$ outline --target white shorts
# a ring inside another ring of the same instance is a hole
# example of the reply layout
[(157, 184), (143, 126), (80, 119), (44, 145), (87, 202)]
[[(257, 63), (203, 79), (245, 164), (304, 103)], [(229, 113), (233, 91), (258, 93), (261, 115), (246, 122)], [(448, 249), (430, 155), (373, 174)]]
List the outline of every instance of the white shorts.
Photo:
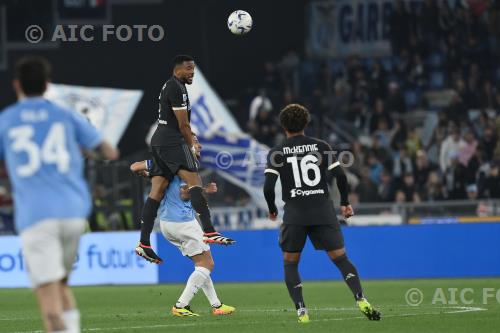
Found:
[(34, 288), (45, 284), (59, 281), (69, 276), (77, 254), (80, 237), (84, 233), (87, 221), (84, 219), (52, 219), (39, 222), (21, 232), (20, 236), (23, 254), (26, 263), (28, 274)]
[(162, 233), (167, 240), (179, 249), (184, 256), (191, 257), (210, 250), (210, 248), (207, 244), (203, 242), (203, 232), (197, 220), (193, 220), (188, 222), (178, 222), (160, 221), (160, 225)]

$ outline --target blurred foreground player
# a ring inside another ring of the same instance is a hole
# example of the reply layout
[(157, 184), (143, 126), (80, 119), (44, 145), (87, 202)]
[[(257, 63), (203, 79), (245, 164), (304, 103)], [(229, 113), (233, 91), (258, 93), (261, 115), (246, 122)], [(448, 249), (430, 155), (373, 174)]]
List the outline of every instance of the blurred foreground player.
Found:
[(191, 109), (186, 84), (192, 84), (194, 75), (195, 65), (193, 58), (186, 55), (179, 55), (174, 58), (173, 76), (164, 84), (159, 97), (159, 113), (158, 124), (151, 141), (151, 151), (154, 162), (158, 167), (159, 172), (151, 173), (151, 189), (143, 209), (141, 224), (141, 232), (140, 241), (135, 250), (138, 255), (153, 263), (160, 264), (162, 260), (153, 250), (150, 243), (150, 235), (153, 229), (159, 205), (170, 182), (176, 174), (187, 184), (194, 210), (198, 213), (204, 233), (204, 238), (207, 242), (226, 245), (232, 245), (234, 241), (216, 232), (213, 226), (206, 198), (203, 196), (202, 185), (195, 156), (190, 120)]
[(285, 203), (283, 221), (280, 232), (280, 244), (284, 257), (285, 281), (291, 297), (296, 306), (299, 323), (309, 323), (309, 318), (302, 294), (302, 285), (298, 270), (298, 265), (303, 248), (308, 236), (317, 250), (325, 250), (339, 270), (354, 296), (360, 310), (371, 320), (380, 320), (380, 313), (372, 307), (364, 296), (357, 270), (346, 256), (343, 237), (328, 190), (328, 176), (334, 176), (341, 196), (341, 212), (346, 219), (353, 215), (353, 210), (348, 201), (348, 185), (346, 177), (330, 146), (325, 142), (305, 135), (304, 130), (310, 119), (309, 111), (303, 106), (296, 104), (290, 104), (281, 111), (279, 118), (287, 137), (285, 142), (271, 149), (268, 155), (264, 191), (269, 210), (270, 220), (276, 220), (278, 212), (275, 203), (275, 183), (280, 176), (282, 187), (282, 198)]
[(69, 275), (76, 256), (80, 237), (85, 230), (87, 217), (91, 208), (91, 198), (83, 173), (83, 159), (81, 150), (97, 150), (106, 159), (118, 159), (118, 151), (104, 141), (96, 129), (80, 114), (60, 107), (43, 98), (50, 75), (50, 66), (44, 59), (33, 57), (20, 60), (16, 66), (13, 84), (19, 101), (4, 110), (0, 115), (0, 160), (5, 160), (8, 172), (13, 188), (15, 207), (15, 224), (21, 240), (22, 249), (28, 273), (38, 300), (46, 332), (80, 333), (80, 315), (73, 295), (67, 284)]
[[(195, 212), (191, 204), (187, 185), (176, 175), (171, 182), (161, 202), (159, 210), (161, 231), (166, 239), (180, 250), (182, 254), (193, 261), (195, 269), (188, 279), (185, 289), (171, 311), (174, 316), (185, 317), (200, 316), (191, 310), (189, 304), (201, 287), (211, 306), (213, 315), (227, 315), (234, 312), (236, 308), (220, 303), (210, 275), (214, 268), (214, 264), (209, 245), (204, 241), (203, 232), (195, 216)], [(135, 162), (130, 168), (135, 172), (146, 177), (155, 168), (153, 160)], [(206, 194), (217, 192), (216, 183), (212, 183), (203, 189)], [(193, 134), (193, 140), (197, 158), (201, 151), (201, 146)]]

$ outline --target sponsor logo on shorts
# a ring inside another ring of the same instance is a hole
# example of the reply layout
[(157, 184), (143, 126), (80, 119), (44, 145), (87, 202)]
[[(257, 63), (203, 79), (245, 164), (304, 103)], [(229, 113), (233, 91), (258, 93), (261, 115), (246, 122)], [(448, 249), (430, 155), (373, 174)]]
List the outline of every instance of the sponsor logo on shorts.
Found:
[(301, 197), (307, 196), (319, 194), (324, 194), (324, 190), (323, 189), (311, 190), (292, 189), (291, 189), (290, 192), (291, 197), (293, 198), (297, 196), (303, 196)]

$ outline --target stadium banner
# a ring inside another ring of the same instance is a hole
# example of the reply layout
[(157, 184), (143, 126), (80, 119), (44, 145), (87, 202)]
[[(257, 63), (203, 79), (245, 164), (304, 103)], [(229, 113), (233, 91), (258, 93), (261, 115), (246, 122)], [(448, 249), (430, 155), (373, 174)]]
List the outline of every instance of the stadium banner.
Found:
[[(87, 233), (81, 239), (78, 255), (73, 267), (74, 270), (70, 278), (70, 285), (130, 284), (154, 284), (158, 282), (158, 266), (150, 264), (134, 253), (134, 248), (139, 238), (138, 232), (105, 232), (101, 233)], [(22, 252), (19, 238), (15, 236), (2, 236), (0, 240), (0, 288), (13, 287), (29, 287), (30, 283), (26, 271), (26, 267)], [(156, 234), (152, 234), (152, 242), (156, 242)]]
[[(446, 278), (500, 276), (500, 224), (494, 223), (479, 224), (417, 225), (350, 227), (342, 227), (344, 235), (347, 252), (362, 277), (368, 279), (431, 278)], [(224, 234), (238, 241), (237, 245), (228, 247), (210, 246), (216, 266), (212, 276), (215, 283), (222, 282), (283, 281), (283, 263), (282, 254), (278, 244), (278, 230), (254, 230), (252, 231), (229, 231)], [(166, 241), (162, 236), (158, 236), (157, 246), (161, 257), (167, 260), (168, 264), (159, 266), (159, 282), (164, 283), (171, 282), (184, 283), (193, 270), (193, 263), (181, 255), (177, 248)], [(301, 256), (300, 272), (303, 280), (321, 280), (342, 279), (337, 269), (322, 251), (315, 251), (309, 240)], [(463, 251), (467, 248), (474, 251)]]
[(351, 217), (346, 221), (349, 226), (359, 226), (380, 225), (400, 225), (404, 223), (403, 215), (399, 214), (380, 214), (376, 215), (375, 214), (371, 215), (355, 215)]
[[(313, 1), (309, 3), (309, 29), (307, 35), (306, 48), (311, 55), (322, 57), (345, 57), (352, 54), (356, 54), (362, 57), (367, 56), (387, 56), (391, 55), (390, 32), (390, 20), (393, 8), (393, 0), (328, 0), (326, 1)], [(407, 6), (412, 12), (423, 0), (406, 0)]]
[(249, 229), (253, 230), (264, 229), (277, 229), (279, 226), (279, 222), (269, 220), (267, 216), (267, 209), (262, 209), (255, 205), (251, 204), (244, 207), (215, 207), (211, 208), (211, 213), (213, 224), (217, 230), (242, 230)]
[(103, 135), (105, 139), (113, 145), (117, 146), (121, 138), (143, 95), (143, 91), (139, 90), (131, 90), (110, 88), (77, 86), (60, 84), (50, 84), (45, 96), (48, 99), (68, 109), (77, 111), (85, 115), (89, 120)]

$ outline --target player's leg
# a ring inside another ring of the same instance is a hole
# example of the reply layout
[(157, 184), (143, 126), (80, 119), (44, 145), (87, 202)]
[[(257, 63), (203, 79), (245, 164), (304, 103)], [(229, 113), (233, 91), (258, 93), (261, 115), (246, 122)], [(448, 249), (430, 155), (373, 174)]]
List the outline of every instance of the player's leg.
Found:
[(204, 238), (207, 243), (213, 243), (217, 244), (230, 245), (235, 243), (235, 241), (229, 238), (222, 236), (220, 233), (216, 232), (213, 226), (207, 200), (203, 194), (202, 183), (198, 173), (196, 172), (190, 171), (183, 169), (179, 169), (177, 175), (188, 185), (191, 202), (193, 208), (198, 214), (204, 233), (205, 233)]
[(75, 298), (68, 284), (69, 275), (71, 274), (72, 268), (76, 258), (81, 235), (83, 234), (87, 223), (84, 219), (78, 219), (76, 220), (69, 220), (63, 221), (61, 226), (62, 232), (61, 238), (63, 249), (63, 262), (65, 270), (65, 275), (60, 284), (61, 296), (63, 308), (63, 312), (62, 316), (66, 326), (68, 333), (79, 333), (81, 329), (80, 319), (80, 315)]
[(365, 298), (357, 269), (348, 258), (345, 252), (343, 235), (338, 222), (325, 225), (310, 226), (308, 234), (314, 246), (317, 250), (325, 250), (330, 258), (342, 274), (344, 280), (350, 289), (354, 296), (358, 306), (363, 313), (371, 320), (380, 320), (380, 313), (372, 307)]
[[(224, 304), (218, 298), (210, 273), (205, 282), (202, 286), (202, 289), (210, 304), (212, 308), (212, 313), (215, 315), (227, 315), (231, 314), (236, 310), (234, 307)], [(196, 267), (203, 267), (207, 269), (211, 272), (213, 272), (214, 266), (214, 262), (210, 250), (205, 251), (200, 255), (195, 256), (191, 258), (193, 261)], [(202, 241), (202, 238), (199, 239)]]
[(362, 313), (366, 315), (369, 320), (380, 320), (381, 316), (380, 312), (373, 307), (368, 301), (364, 295), (357, 269), (347, 256), (344, 247), (340, 248), (341, 249), (327, 251), (327, 254), (337, 267), (341, 273), (346, 283), (355, 297), (358, 306)]
[(27, 266), (27, 270), (34, 289), (42, 316), (45, 328), (47, 332), (67, 332), (63, 317), (63, 305), (60, 285), (62, 280), (66, 274), (63, 262), (63, 247), (61, 239), (61, 231), (59, 221), (55, 220), (49, 220), (40, 222), (21, 232), (20, 236), (24, 258)]
[(63, 332), (68, 333), (62, 314), (63, 314), (63, 308), (60, 284), (57, 280), (56, 282), (52, 282), (41, 285), (35, 288), (35, 293), (37, 297), (40, 310), (41, 310), (42, 317), (45, 329), (48, 332)]
[(169, 184), (169, 180), (162, 176), (153, 176), (151, 179), (151, 189), (148, 197), (144, 205), (142, 214), (141, 227), (140, 242), (135, 251), (138, 255), (143, 257), (147, 260), (154, 263), (159, 264), (163, 262), (161, 258), (155, 253), (150, 244), (150, 235), (153, 229), (159, 206), (162, 199)]
[(68, 280), (67, 278), (60, 282), (61, 297), (62, 299), (63, 312), (62, 317), (65, 324), (67, 328), (67, 333), (79, 333), (81, 329), (80, 328), (80, 313), (77, 307), (76, 301), (74, 296), (70, 288), (67, 284)]
[(298, 316), (299, 323), (308, 323), (309, 319), (302, 292), (302, 284), (298, 268), (301, 252), (305, 244), (307, 236), (306, 231), (304, 226), (283, 224), (280, 230), (280, 246), (283, 252), (284, 264), (285, 282), (290, 296), (296, 308)]

